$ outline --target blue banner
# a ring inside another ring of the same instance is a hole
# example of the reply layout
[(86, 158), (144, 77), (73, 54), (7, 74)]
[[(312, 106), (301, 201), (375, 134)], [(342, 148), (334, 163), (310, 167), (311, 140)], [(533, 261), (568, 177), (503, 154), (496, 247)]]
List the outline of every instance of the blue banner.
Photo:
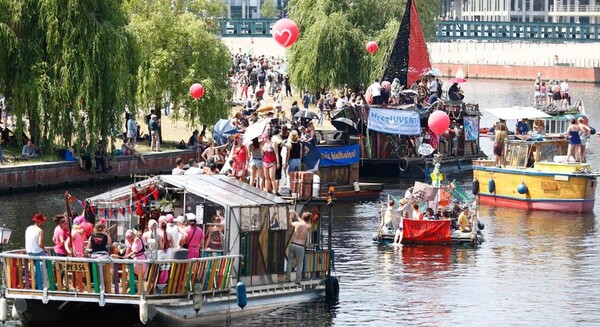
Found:
[(379, 109), (371, 108), (369, 112), (368, 123), (368, 129), (384, 133), (402, 135), (420, 135), (421, 131), (420, 118), (418, 113), (413, 111), (393, 109)]
[(358, 163), (360, 158), (360, 148), (358, 144), (353, 145), (341, 147), (318, 147), (318, 152), (319, 150), (321, 156), (319, 165), (323, 167), (332, 166), (338, 166), (347, 165), (351, 164)]

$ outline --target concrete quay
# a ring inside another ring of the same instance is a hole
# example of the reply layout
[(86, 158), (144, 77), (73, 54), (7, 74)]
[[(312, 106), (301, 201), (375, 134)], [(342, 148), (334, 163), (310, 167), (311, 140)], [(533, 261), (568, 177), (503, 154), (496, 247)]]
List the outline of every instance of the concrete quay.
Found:
[[(436, 42), (428, 44), (431, 61), (433, 66), (441, 70), (444, 75), (453, 76), (459, 68), (470, 78), (534, 80), (538, 72), (542, 73), (545, 79), (567, 79), (573, 82), (600, 83), (600, 43), (558, 43), (506, 42), (502, 43), (484, 42), (457, 42), (445, 43)], [(249, 52), (255, 55), (264, 55), (268, 57), (285, 58), (285, 49), (279, 45), (270, 37), (249, 38), (251, 37), (238, 38), (230, 37), (222, 39), (232, 53)]]

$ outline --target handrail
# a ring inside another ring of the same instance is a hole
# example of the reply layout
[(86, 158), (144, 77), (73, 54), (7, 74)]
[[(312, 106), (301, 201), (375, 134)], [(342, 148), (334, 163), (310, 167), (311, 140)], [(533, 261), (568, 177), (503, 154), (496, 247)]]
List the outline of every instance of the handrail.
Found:
[(187, 260), (166, 259), (162, 260), (134, 260), (111, 258), (101, 258), (97, 259), (50, 256), (31, 256), (13, 252), (0, 253), (4, 267), (4, 278), (7, 288), (6, 297), (20, 298), (42, 297), (42, 299), (63, 299), (75, 296), (83, 301), (100, 300), (100, 304), (109, 303), (120, 303), (125, 299), (134, 299), (144, 295), (157, 300), (188, 297), (192, 289), (192, 284), (200, 284), (204, 293), (209, 294), (230, 291), (231, 273), (235, 270), (234, 260), (240, 258), (240, 255), (232, 255), (196, 258)]

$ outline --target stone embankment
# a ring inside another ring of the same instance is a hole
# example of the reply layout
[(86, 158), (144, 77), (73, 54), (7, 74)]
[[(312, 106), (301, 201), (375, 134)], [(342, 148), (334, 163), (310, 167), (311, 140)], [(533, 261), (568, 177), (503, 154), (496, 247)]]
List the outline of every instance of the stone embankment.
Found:
[[(542, 73), (545, 79), (567, 79), (574, 82), (600, 83), (600, 43), (554, 43), (506, 42), (501, 43), (491, 42), (482, 43), (472, 42), (454, 42), (450, 43), (428, 43), (432, 65), (441, 70), (446, 76), (453, 76), (459, 68), (470, 78), (511, 79), (531, 80), (536, 78), (538, 72)], [(277, 44), (272, 38), (266, 37), (258, 38), (222, 38), (232, 53), (246, 52), (278, 58), (285, 58), (285, 49)]]

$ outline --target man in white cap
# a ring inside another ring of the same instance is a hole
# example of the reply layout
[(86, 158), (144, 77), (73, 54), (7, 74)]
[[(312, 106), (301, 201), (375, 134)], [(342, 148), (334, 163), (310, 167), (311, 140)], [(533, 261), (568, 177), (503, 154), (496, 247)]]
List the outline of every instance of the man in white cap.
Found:
[(202, 228), (196, 226), (196, 218), (195, 214), (191, 213), (187, 213), (186, 216), (189, 225), (185, 229), (186, 237), (183, 243), (182, 247), (189, 249), (188, 255), (188, 259), (195, 258), (199, 258), (200, 256), (201, 245), (204, 238), (204, 234)]
[(159, 125), (160, 123), (157, 118), (156, 114), (152, 114), (150, 118), (149, 125), (149, 127), (151, 135), (151, 151), (160, 151), (159, 129)]

